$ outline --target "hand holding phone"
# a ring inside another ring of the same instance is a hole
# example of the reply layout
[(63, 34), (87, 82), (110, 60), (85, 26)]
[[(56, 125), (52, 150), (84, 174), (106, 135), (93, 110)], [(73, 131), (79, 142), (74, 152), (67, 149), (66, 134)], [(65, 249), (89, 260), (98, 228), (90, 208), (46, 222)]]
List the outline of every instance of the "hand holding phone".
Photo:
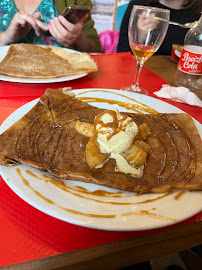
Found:
[[(73, 5), (69, 6), (60, 14), (64, 17), (71, 23), (74, 24), (78, 23), (85, 15), (89, 13), (90, 9), (86, 6), (76, 6)], [(50, 36), (50, 32), (49, 31), (45, 31), (44, 34), (46, 36)]]
[(70, 5), (72, 6), (68, 6), (61, 14), (63, 16), (70, 22), (74, 24), (78, 23), (85, 15), (89, 13), (90, 9), (86, 6), (76, 6)]

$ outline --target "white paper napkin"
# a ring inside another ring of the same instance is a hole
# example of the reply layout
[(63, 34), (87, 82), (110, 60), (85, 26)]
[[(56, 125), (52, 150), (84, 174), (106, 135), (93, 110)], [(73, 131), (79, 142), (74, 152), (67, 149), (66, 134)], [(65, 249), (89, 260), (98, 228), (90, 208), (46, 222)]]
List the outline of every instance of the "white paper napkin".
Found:
[(187, 88), (183, 87), (173, 87), (169, 85), (162, 85), (162, 88), (158, 91), (154, 92), (155, 95), (159, 97), (166, 98), (175, 101), (183, 103), (186, 103), (190, 105), (202, 107), (202, 102), (197, 96), (197, 95), (192, 92)]

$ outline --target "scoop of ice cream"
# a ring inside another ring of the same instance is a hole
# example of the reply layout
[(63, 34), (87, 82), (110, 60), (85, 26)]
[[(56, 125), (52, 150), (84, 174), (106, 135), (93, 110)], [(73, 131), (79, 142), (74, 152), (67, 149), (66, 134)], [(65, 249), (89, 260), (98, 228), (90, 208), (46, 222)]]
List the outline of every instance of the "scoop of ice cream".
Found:
[(138, 131), (138, 128), (136, 124), (131, 117), (123, 116), (115, 109), (112, 110), (109, 110), (100, 115), (98, 115), (95, 119), (95, 131), (97, 136), (97, 140), (100, 146), (100, 151), (103, 153), (113, 153), (111, 152), (118, 154), (124, 151), (129, 148), (133, 141)]
[(117, 170), (122, 172), (131, 174), (136, 176), (140, 176), (142, 170), (139, 168), (137, 169), (130, 166), (127, 162), (120, 154), (124, 151), (128, 149), (131, 145), (138, 131), (138, 127), (131, 117), (121, 115), (116, 109), (105, 111), (105, 112), (99, 115), (95, 119), (95, 135), (97, 136), (97, 140), (99, 144), (101, 153), (106, 153), (110, 154), (110, 158), (114, 158), (116, 161)]

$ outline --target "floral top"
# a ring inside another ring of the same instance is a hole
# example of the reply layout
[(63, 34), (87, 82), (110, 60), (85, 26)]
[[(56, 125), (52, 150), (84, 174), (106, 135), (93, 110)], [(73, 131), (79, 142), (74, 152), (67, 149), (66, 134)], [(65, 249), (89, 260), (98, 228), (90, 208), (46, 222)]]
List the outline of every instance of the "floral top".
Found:
[[(15, 14), (19, 12), (19, 11), (16, 6), (14, 0), (0, 0), (0, 32), (6, 31), (10, 24)], [(32, 28), (28, 34), (25, 37), (18, 41), (18, 43), (42, 44), (45, 45), (61, 46), (52, 36), (48, 36), (43, 33), (43, 30), (41, 30), (41, 34), (40, 36), (36, 36), (34, 29)], [(41, 12), (41, 21), (42, 21), (47, 25), (50, 21), (52, 19), (56, 16), (58, 16), (58, 11), (56, 6), (54, 2), (54, 0), (42, 0), (38, 7), (37, 8), (34, 13), (38, 11)]]

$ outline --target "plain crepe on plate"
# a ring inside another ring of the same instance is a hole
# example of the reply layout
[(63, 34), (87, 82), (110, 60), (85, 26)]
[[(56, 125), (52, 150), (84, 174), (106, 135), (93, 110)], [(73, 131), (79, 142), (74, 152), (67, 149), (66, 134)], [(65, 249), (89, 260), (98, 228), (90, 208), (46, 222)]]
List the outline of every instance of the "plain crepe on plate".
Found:
[(122, 172), (115, 170), (116, 165), (115, 160), (111, 158), (100, 168), (90, 168), (86, 160), (86, 147), (89, 141), (89, 137), (79, 133), (75, 127), (76, 121), (93, 124), (96, 116), (105, 111), (103, 109), (97, 108), (79, 100), (70, 92), (66, 92), (62, 89), (55, 90), (47, 89), (45, 93), (40, 99), (38, 103), (23, 117), (0, 135), (0, 164), (4, 166), (12, 166), (18, 164), (26, 164), (43, 171), (47, 171), (54, 176), (65, 179), (87, 182), (128, 191), (147, 193), (154, 193), (165, 192), (173, 188), (191, 190), (202, 190), (202, 148), (201, 139), (197, 129), (191, 117), (186, 114), (144, 114), (120, 113), (132, 118), (139, 127), (143, 122), (147, 124), (151, 131), (151, 135), (146, 138), (146, 143), (152, 148), (148, 155), (142, 176), (138, 178)]
[(85, 53), (73, 53), (59, 47), (34, 45), (34, 44), (22, 44), (11, 44), (6, 55), (0, 64), (0, 74), (14, 77), (27, 78), (37, 78), (35, 79), (62, 77), (72, 75), (94, 72), (98, 70), (97, 64), (89, 54)]

